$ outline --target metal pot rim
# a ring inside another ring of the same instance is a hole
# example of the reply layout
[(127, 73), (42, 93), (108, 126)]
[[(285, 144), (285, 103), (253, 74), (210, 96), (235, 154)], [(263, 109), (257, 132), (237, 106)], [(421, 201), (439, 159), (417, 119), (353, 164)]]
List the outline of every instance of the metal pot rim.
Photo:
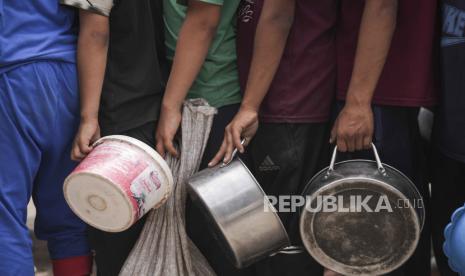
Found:
[[(242, 267), (246, 267), (249, 263), (242, 260), (240, 255), (237, 255), (237, 249), (232, 246), (231, 238), (227, 234), (230, 230), (228, 231), (221, 219), (216, 212), (215, 213), (202, 195), (195, 188), (190, 185), (187, 185), (190, 194), (195, 194), (196, 199), (199, 201), (202, 207), (210, 217), (212, 222), (217, 230), (216, 231), (226, 243), (228, 250), (234, 258), (235, 266)], [(280, 230), (282, 237), (286, 239), (286, 244), (276, 250), (277, 251), (291, 244), (286, 230), (273, 205), (267, 200), (265, 201), (266, 194), (253, 175), (241, 159), (238, 157), (225, 165), (219, 165), (209, 169), (212, 170), (219, 170), (226, 169), (229, 165), (237, 164), (247, 173), (250, 185), (254, 184), (253, 188), (261, 195), (259, 201), (260, 199), (261, 204), (267, 204), (271, 214), (267, 214), (271, 220), (271, 216)]]
[[(380, 162), (379, 157), (377, 161), (364, 159), (353, 159), (334, 163), (335, 156), (333, 153), (333, 159), (330, 166), (323, 169), (312, 177), (303, 190), (303, 195), (316, 195), (334, 188), (336, 186), (347, 181), (361, 180), (365, 182), (370, 182), (380, 184), (392, 192), (403, 198), (408, 198), (408, 196), (421, 197), (419, 190), (415, 185), (407, 176), (397, 169), (389, 165)], [(313, 219), (306, 216), (313, 216), (305, 213), (305, 208), (300, 208), (299, 228), (303, 243), (309, 253), (316, 259), (322, 261), (327, 264), (332, 264), (347, 271), (337, 271), (340, 273), (347, 273), (352, 269), (357, 269), (357, 267), (341, 263), (333, 259), (320, 249), (320, 254), (313, 253), (313, 247), (312, 242), (307, 240), (308, 237), (304, 238), (303, 233), (307, 232), (304, 228), (304, 219)], [(425, 211), (417, 211), (416, 208), (410, 208), (411, 220), (417, 222), (414, 226), (417, 231), (413, 245), (408, 247), (410, 255), (414, 251), (418, 243), (419, 238), (425, 222), (423, 213)], [(373, 172), (367, 171), (359, 177), (349, 174), (350, 169), (352, 164), (364, 164), (364, 169), (373, 167)], [(393, 176), (411, 191), (407, 195), (396, 187), (383, 179), (383, 176), (389, 176)], [(390, 266), (388, 272), (402, 265), (406, 260), (402, 260), (396, 267)], [(328, 180), (326, 179), (333, 174), (337, 176)], [(338, 172), (339, 168), (345, 168), (346, 171)], [(375, 265), (368, 267), (375, 270)], [(378, 157), (376, 151), (374, 156)], [(313, 230), (313, 221), (311, 225)], [(307, 234), (311, 236), (314, 234)]]
[[(388, 173), (390, 171), (399, 174), (405, 182), (408, 182), (410, 187), (413, 189), (415, 194), (422, 195), (416, 186), (404, 173), (388, 164), (382, 163), (383, 167), (387, 169), (386, 170)], [(349, 160), (342, 161), (335, 163), (335, 168), (346, 165), (350, 163), (354, 163), (377, 164), (377, 162), (373, 160), (363, 159), (353, 159)], [(325, 168), (324, 168), (314, 175), (306, 185), (302, 193), (302, 194), (306, 194), (312, 183), (314, 183), (317, 178), (321, 177), (321, 175), (328, 172), (329, 166)], [(423, 229), (423, 224), (422, 227)]]

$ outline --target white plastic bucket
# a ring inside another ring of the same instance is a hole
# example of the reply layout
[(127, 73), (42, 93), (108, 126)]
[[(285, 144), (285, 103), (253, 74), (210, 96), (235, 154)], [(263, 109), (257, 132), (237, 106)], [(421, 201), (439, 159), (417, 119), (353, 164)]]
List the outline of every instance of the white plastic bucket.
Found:
[(120, 232), (126, 230), (151, 209), (157, 208), (165, 202), (171, 192), (173, 184), (173, 176), (166, 162), (156, 151), (141, 141), (130, 137), (118, 135), (101, 138), (95, 143), (94, 148), (66, 179), (64, 185), (64, 193), (66, 201), (76, 215), (90, 225), (98, 229), (109, 232)]

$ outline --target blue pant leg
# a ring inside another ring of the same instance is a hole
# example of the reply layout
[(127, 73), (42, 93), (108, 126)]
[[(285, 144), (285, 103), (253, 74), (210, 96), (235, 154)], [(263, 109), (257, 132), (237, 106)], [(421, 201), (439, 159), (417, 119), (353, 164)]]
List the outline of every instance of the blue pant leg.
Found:
[(34, 275), (32, 247), (28, 229), (26, 225), (27, 211), (27, 205), (31, 195), (34, 178), (38, 169), (41, 157), (41, 152), (39, 142), (40, 136), (34, 129), (32, 121), (35, 116), (43, 117), (47, 115), (39, 112), (35, 108), (41, 98), (32, 91), (24, 91), (20, 86), (21, 81), (16, 72), (0, 73), (0, 208), (0, 275), (4, 276), (13, 275), (25, 276)]
[(74, 64), (62, 63), (46, 63), (40, 65), (40, 69), (42, 81), (38, 85), (51, 94), (56, 103), (54, 120), (47, 125), (49, 135), (47, 139), (47, 146), (44, 150), (42, 161), (34, 184), (33, 199), (38, 211), (35, 224), (35, 232), (38, 238), (47, 240), (50, 255), (52, 259), (62, 259), (90, 254), (87, 238), (87, 227), (71, 210), (64, 199), (63, 190), (63, 181), (77, 164), (70, 159), (71, 145), (79, 123), (79, 97), (76, 70)]

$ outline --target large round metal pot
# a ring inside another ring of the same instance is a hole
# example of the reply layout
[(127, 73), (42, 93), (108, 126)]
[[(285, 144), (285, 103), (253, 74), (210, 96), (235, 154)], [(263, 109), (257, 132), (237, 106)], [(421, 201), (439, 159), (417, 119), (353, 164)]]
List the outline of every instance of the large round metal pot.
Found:
[(236, 267), (240, 268), (245, 267), (260, 259), (278, 251), (283, 248), (289, 246), (290, 242), (285, 229), (273, 207), (269, 202), (264, 192), (244, 163), (237, 158), (228, 164), (206, 169), (193, 176), (188, 182), (188, 191), (194, 202), (200, 206), (214, 228), (215, 239), (219, 241), (226, 254)]
[(421, 195), (413, 183), (403, 173), (381, 162), (374, 144), (373, 149), (376, 161), (362, 160), (351, 160), (335, 164), (337, 148), (334, 150), (330, 166), (313, 177), (304, 190), (307, 200), (306, 205), (300, 216), (300, 232), (305, 248), (321, 265), (344, 275), (381, 275), (392, 271), (402, 265), (412, 254), (417, 246), (424, 220), (425, 212)]

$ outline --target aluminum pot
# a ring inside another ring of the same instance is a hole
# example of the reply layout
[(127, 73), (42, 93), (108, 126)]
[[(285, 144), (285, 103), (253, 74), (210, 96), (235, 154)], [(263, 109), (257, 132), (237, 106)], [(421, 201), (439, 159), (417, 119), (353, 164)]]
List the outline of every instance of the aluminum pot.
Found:
[(337, 148), (334, 149), (330, 166), (313, 177), (304, 190), (307, 200), (305, 208), (301, 211), (300, 220), (300, 232), (302, 240), (306, 249), (321, 265), (344, 275), (381, 275), (391, 272), (403, 264), (413, 253), (418, 243), (425, 216), (422, 198), (417, 188), (406, 176), (394, 168), (381, 162), (375, 146), (372, 146), (376, 161), (364, 160), (352, 160), (336, 163)]
[(269, 255), (276, 253), (282, 249), (287, 248), (281, 252), (290, 254), (302, 252), (299, 248), (289, 247), (290, 243), (285, 229), (273, 206), (269, 202), (267, 196), (246, 166), (239, 158), (234, 158), (232, 162), (203, 170), (188, 180), (188, 190), (193, 202), (198, 205), (209, 220), (209, 224), (213, 227), (215, 238), (221, 245), (228, 257), (237, 268), (243, 268)]

